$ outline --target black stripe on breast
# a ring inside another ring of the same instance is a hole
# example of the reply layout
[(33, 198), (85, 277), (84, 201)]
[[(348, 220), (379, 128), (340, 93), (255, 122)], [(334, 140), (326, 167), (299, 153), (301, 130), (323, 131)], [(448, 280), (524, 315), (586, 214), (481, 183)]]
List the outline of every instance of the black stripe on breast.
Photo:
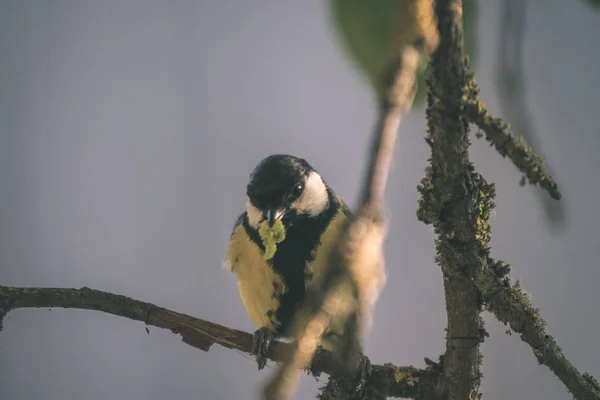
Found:
[[(279, 299), (279, 308), (272, 314), (281, 323), (277, 328), (277, 334), (283, 334), (291, 322), (291, 318), (299, 305), (304, 301), (306, 291), (305, 284), (306, 264), (314, 260), (312, 252), (320, 242), (320, 237), (338, 211), (340, 204), (332, 191), (328, 187), (329, 207), (317, 217), (297, 216), (292, 220), (292, 225), (287, 227), (285, 240), (277, 245), (277, 251), (269, 263), (274, 272), (280, 276), (287, 290)], [(257, 231), (250, 226), (246, 214), (243, 224), (250, 238), (264, 251), (264, 247)]]

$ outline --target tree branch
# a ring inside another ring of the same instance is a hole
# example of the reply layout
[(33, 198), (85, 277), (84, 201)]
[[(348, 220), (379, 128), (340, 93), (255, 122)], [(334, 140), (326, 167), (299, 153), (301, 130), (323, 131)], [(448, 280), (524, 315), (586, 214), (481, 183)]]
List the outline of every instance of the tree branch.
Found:
[(428, 111), (429, 135), (426, 140), (432, 148), (431, 164), (419, 188), (422, 195), (417, 216), (426, 223), (433, 224), (436, 232), (437, 261), (441, 266), (444, 274), (448, 320), (447, 348), (444, 365), (444, 376), (441, 380), (438, 395), (446, 395), (450, 398), (476, 397), (479, 378), (478, 368), (480, 361), (477, 346), (486, 334), (479, 316), (482, 302), (499, 319), (521, 335), (521, 339), (530, 345), (539, 362), (549, 367), (576, 398), (600, 400), (600, 388), (597, 381), (589, 374), (581, 374), (565, 357), (553, 338), (545, 332), (545, 322), (518, 284), (511, 286), (506, 276), (510, 269), (503, 263), (492, 260), (489, 254), (490, 230), (488, 223), (489, 215), (494, 206), (495, 189), (476, 173), (468, 158), (467, 124), (472, 121), (481, 128), (503, 156), (508, 156), (533, 184), (538, 184), (549, 192), (553, 198), (560, 199), (561, 195), (555, 182), (545, 169), (543, 158), (536, 155), (521, 137), (513, 137), (504, 121), (492, 117), (479, 98), (474, 75), (469, 71), (467, 62), (463, 60), (461, 31), (459, 23), (460, 1), (442, 0), (437, 2), (441, 41), (432, 61), (433, 72), (429, 87)]
[[(69, 308), (95, 310), (141, 322), (153, 326), (169, 330), (176, 334), (180, 334), (184, 343), (207, 352), (214, 343), (227, 348), (234, 349), (250, 354), (252, 346), (252, 334), (196, 318), (124, 296), (87, 288), (76, 289), (56, 288), (9, 287), (0, 285), (0, 332), (3, 318), (11, 310), (22, 308)], [(387, 397), (408, 398), (417, 399), (432, 386), (437, 378), (437, 364), (429, 362), (425, 369), (418, 369), (411, 366), (398, 367), (392, 364), (378, 365), (373, 366), (370, 380), (379, 393)], [(329, 352), (319, 348), (312, 361), (310, 372), (317, 376), (324, 373), (334, 377), (343, 375), (337, 370), (338, 366)], [(280, 362), (289, 350), (290, 344), (274, 341), (267, 356), (271, 360)]]
[(467, 102), (465, 106), (470, 121), (476, 124), (485, 134), (488, 141), (495, 146), (498, 151), (503, 157), (508, 156), (516, 167), (528, 178), (530, 184), (538, 184), (549, 193), (552, 198), (559, 200), (562, 196), (555, 181), (546, 170), (544, 158), (535, 153), (522, 136), (515, 136), (510, 130), (509, 125), (505, 123), (502, 119), (491, 116), (485, 105), (482, 101), (477, 99), (478, 89), (473, 81), (473, 86), (474, 100)]
[[(533, 304), (518, 282), (512, 287), (507, 277), (510, 267), (501, 261), (496, 261), (488, 256), (487, 268), (482, 269), (474, 281), (481, 294), (487, 309), (495, 315), (498, 320), (510, 326), (515, 332), (519, 333), (522, 340), (529, 344), (539, 363), (545, 365), (561, 380), (576, 399), (591, 399), (600, 400), (600, 388), (597, 381), (590, 374), (581, 374), (566, 358), (552, 336), (545, 332), (546, 323), (538, 310)], [(493, 144), (503, 157), (507, 155), (518, 169), (527, 176), (531, 184), (538, 184), (549, 193), (551, 197), (558, 200), (561, 196), (556, 183), (548, 171), (543, 158), (537, 155), (521, 136), (517, 137), (513, 135), (507, 124), (500, 119), (492, 117), (482, 101), (478, 99), (479, 91), (473, 75), (470, 84), (470, 95), (466, 107), (470, 121), (476, 124), (486, 135), (486, 139)], [(513, 69), (507, 64), (511, 57), (500, 57), (505, 64), (503, 69), (505, 83), (514, 83), (502, 89), (506, 90), (515, 89), (517, 103), (524, 107), (522, 88), (515, 80), (520, 79), (518, 72), (521, 67), (521, 41), (513, 40), (515, 48), (512, 55)], [(523, 17), (524, 7), (510, 11), (518, 2), (506, 1), (504, 7), (505, 18), (503, 26), (510, 28), (511, 16), (517, 19), (511, 32), (518, 36), (523, 30)], [(520, 125), (532, 128), (525, 111), (518, 107), (514, 114), (519, 115)], [(500, 42), (500, 51), (506, 52), (506, 37)], [(534, 132), (523, 132), (535, 139)]]
[(590, 374), (581, 374), (564, 355), (552, 336), (545, 331), (546, 323), (542, 317), (538, 308), (533, 305), (528, 295), (523, 290), (518, 282), (512, 286), (506, 276), (510, 269), (505, 263), (488, 258), (488, 268), (483, 269), (478, 275), (474, 282), (480, 290), (487, 309), (494, 314), (498, 320), (510, 326), (512, 330), (520, 334), (521, 339), (529, 344), (539, 363), (545, 365), (561, 380), (577, 400), (600, 400), (600, 387)]
[[(479, 291), (487, 309), (494, 314), (499, 321), (509, 325), (516, 332), (521, 334), (521, 339), (530, 345), (539, 362), (549, 367), (575, 397), (581, 400), (600, 400), (600, 385), (590, 374), (581, 374), (566, 358), (552, 336), (545, 332), (546, 323), (518, 283), (512, 286), (506, 277), (510, 269), (505, 263), (494, 261), (489, 254), (490, 229), (488, 225), (489, 214), (494, 205), (495, 192), (493, 185), (488, 185), (482, 177), (475, 173), (467, 158), (468, 140), (458, 125), (455, 132), (444, 132), (440, 129), (452, 126), (450, 120), (435, 123), (444, 116), (461, 115), (460, 107), (449, 100), (462, 98), (468, 120), (476, 124), (485, 132), (487, 139), (495, 146), (502, 156), (508, 155), (513, 162), (529, 179), (530, 183), (540, 185), (555, 199), (560, 199), (561, 195), (554, 180), (546, 170), (543, 158), (535, 154), (522, 137), (515, 137), (501, 119), (492, 117), (482, 101), (478, 99), (479, 91), (473, 74), (468, 71), (466, 63), (461, 64), (460, 57), (447, 53), (441, 61), (453, 60), (455, 64), (451, 68), (443, 64), (434, 70), (429, 110), (430, 132), (434, 137), (427, 139), (432, 147), (432, 163), (420, 188), (423, 195), (418, 216), (427, 223), (433, 223), (439, 236), (437, 241), (438, 259), (445, 274), (449, 271), (456, 275), (447, 277), (446, 290), (450, 334), (451, 321), (458, 319), (450, 314), (451, 307), (448, 287), (453, 279), (462, 280), (464, 284), (463, 290), (473, 282)], [(454, 198), (444, 199), (444, 174), (451, 175), (453, 165), (444, 164), (444, 158), (453, 153), (464, 160), (462, 167), (472, 177), (465, 180), (463, 199), (459, 192)], [(443, 264), (446, 259), (450, 259), (450, 265), (469, 265), (466, 258), (469, 254), (473, 261), (483, 258), (485, 266), (479, 267), (475, 261), (472, 269), (454, 270)], [(462, 240), (453, 226), (462, 222), (469, 233), (469, 223), (477, 228), (475, 236), (464, 235)], [(468, 211), (461, 217), (457, 210), (475, 210), (476, 221)], [(442, 32), (443, 20), (440, 26), (442, 39), (450, 38), (449, 33)], [(456, 91), (450, 95), (443, 91), (449, 85)], [(444, 75), (448, 71), (458, 72), (458, 76)], [(438, 53), (447, 48), (442, 40)], [(439, 1), (440, 9), (442, 4), (448, 5), (453, 1)], [(466, 92), (468, 96), (461, 96), (460, 87)], [(455, 215), (460, 219), (451, 221)], [(466, 76), (466, 80), (459, 81)]]
[[(559, 200), (562, 196), (554, 179), (548, 171), (544, 158), (535, 153), (523, 136), (515, 136), (508, 125), (501, 119), (492, 116), (483, 102), (479, 98), (479, 88), (473, 75), (471, 80), (468, 84), (468, 93), (465, 108), (469, 121), (475, 124), (484, 132), (487, 141), (491, 143), (503, 157), (508, 156), (516, 167), (524, 174), (531, 184), (540, 186), (548, 192), (553, 199)], [(501, 65), (499, 73), (503, 83), (499, 96), (506, 101), (502, 103), (512, 103), (512, 107), (504, 106), (516, 120), (515, 122), (524, 130), (523, 135), (528, 135), (531, 141), (536, 142), (536, 136), (526, 108), (522, 86), (522, 47), (524, 27), (524, 15), (526, 7), (519, 1), (505, 1), (504, 6), (504, 17), (501, 23), (503, 30), (500, 36), (499, 46)], [(512, 52), (507, 50), (512, 43)], [(561, 215), (554, 215), (555, 218), (561, 218)], [(544, 203), (548, 211), (548, 203)], [(505, 36), (510, 33), (509, 37)]]
[[(384, 194), (401, 118), (412, 106), (415, 94), (416, 72), (422, 59), (428, 57), (437, 45), (439, 40), (434, 21), (433, 0), (412, 0), (400, 3), (398, 15), (405, 17), (402, 24), (398, 24), (400, 40), (390, 59), (384, 82), (384, 96), (381, 100), (379, 120), (373, 135), (371, 149), (356, 215), (349, 221), (328, 260), (327, 276), (322, 285), (307, 295), (307, 302), (295, 313), (290, 336), (294, 337), (295, 341), (290, 354), (266, 385), (263, 393), (266, 400), (284, 400), (290, 398), (295, 390), (299, 377), (297, 371), (309, 363), (323, 335), (334, 318), (343, 326), (336, 355), (349, 374), (359, 373), (359, 377), (350, 381), (361, 383), (361, 390), (369, 390), (364, 386), (373, 386), (367, 359), (361, 355), (363, 340), (371, 324), (372, 313), (380, 291), (385, 284), (386, 276), (383, 253), (383, 245), (387, 232), (387, 219), (384, 213)], [(322, 398), (337, 399), (338, 388), (347, 387), (341, 382), (333, 382), (325, 388)], [(356, 385), (351, 389), (348, 394), (355, 392)]]
[[(545, 332), (545, 322), (518, 283), (512, 287), (506, 277), (510, 268), (503, 263), (494, 261), (489, 254), (490, 229), (488, 221), (495, 194), (494, 186), (487, 183), (474, 169), (468, 160), (468, 141), (466, 134), (469, 121), (477, 123), (502, 155), (508, 155), (533, 183), (538, 183), (556, 199), (561, 198), (556, 184), (545, 169), (543, 159), (535, 154), (522, 138), (515, 138), (501, 120), (492, 117), (477, 96), (478, 92), (474, 76), (460, 58), (460, 51), (452, 53), (446, 40), (450, 35), (440, 11), (453, 10), (452, 1), (438, 1), (442, 42), (432, 62), (433, 70), (428, 110), (429, 132), (428, 142), (432, 148), (432, 164), (428, 169), (419, 189), (422, 194), (418, 215), (424, 222), (433, 224), (438, 235), (436, 246), (438, 251), (437, 262), (441, 264), (444, 274), (448, 315), (448, 337), (444, 376), (441, 387), (452, 399), (454, 390), (461, 390), (463, 399), (469, 377), (478, 379), (473, 363), (479, 360), (474, 349), (475, 327), (463, 338), (465, 345), (451, 341), (461, 327), (452, 328), (453, 323), (475, 324), (465, 318), (473, 317), (473, 306), (484, 302), (490, 312), (521, 335), (521, 339), (530, 345), (539, 362), (549, 367), (578, 400), (600, 400), (600, 389), (597, 381), (590, 374), (581, 374), (565, 357), (553, 338)], [(448, 373), (451, 361), (458, 370), (453, 376)], [(463, 115), (460, 102), (465, 102), (466, 119), (456, 118)], [(464, 310), (458, 310), (454, 307), (470, 307), (471, 314)], [(485, 333), (479, 324), (481, 340)], [(453, 359), (451, 353), (458, 353)]]
[[(545, 169), (543, 158), (536, 155), (522, 137), (514, 137), (503, 120), (492, 117), (478, 96), (478, 88), (462, 51), (461, 0), (437, 0), (436, 7), (441, 42), (431, 61), (432, 74), (428, 86), (428, 135), (426, 139), (432, 150), (431, 162), (419, 187), (422, 196), (417, 213), (419, 219), (435, 228), (436, 261), (442, 269), (448, 319), (446, 351), (438, 364), (426, 359), (426, 368), (400, 367), (389, 364), (369, 367), (367, 394), (372, 398), (399, 397), (429, 400), (479, 398), (481, 356), (479, 346), (486, 334), (480, 314), (483, 305), (502, 322), (509, 325), (532, 349), (539, 362), (549, 368), (578, 400), (600, 400), (600, 385), (591, 375), (579, 372), (565, 357), (553, 338), (545, 332), (545, 322), (518, 283), (511, 285), (507, 277), (510, 268), (501, 261), (494, 261), (489, 254), (490, 231), (488, 221), (495, 194), (494, 186), (476, 173), (468, 155), (468, 122), (476, 123), (502, 156), (508, 156), (533, 184), (538, 184), (557, 200), (561, 197), (555, 182)], [(416, 43), (404, 48), (401, 58), (405, 65), (394, 72), (376, 133), (359, 213), (349, 226), (332, 270), (335, 276), (309, 309), (297, 341), (291, 344), (274, 341), (266, 357), (284, 364), (269, 387), (276, 388), (290, 376), (294, 381), (299, 367), (307, 367), (314, 376), (326, 372), (331, 378), (321, 396), (321, 400), (341, 400), (354, 391), (359, 378), (349, 373), (332, 354), (315, 346), (333, 314), (330, 304), (341, 300), (335, 289), (350, 287), (354, 296), (348, 321), (349, 343), (360, 344), (365, 321), (359, 321), (371, 312), (366, 300), (373, 293), (361, 292), (359, 279), (371, 279), (368, 283), (371, 291), (383, 281), (372, 272), (378, 270), (377, 259), (384, 236), (383, 197), (400, 117), (410, 106), (412, 98), (408, 91), (412, 86), (418, 57), (424, 54)], [(127, 297), (91, 289), (23, 288), (0, 286), (0, 332), (4, 315), (13, 309), (58, 307), (96, 310), (142, 322), (178, 333), (186, 344), (207, 352), (214, 343), (247, 353), (252, 350), (252, 335)], [(290, 362), (290, 354), (300, 354), (298, 360)], [(275, 389), (273, 398), (282, 398)]]
[[(529, 105), (526, 99), (526, 90), (524, 64), (524, 49), (527, 15), (527, 2), (520, 0), (503, 0), (502, 10), (499, 20), (500, 29), (497, 45), (498, 49), (495, 76), (495, 86), (500, 106), (501, 113), (505, 120), (510, 121), (513, 130), (521, 134), (531, 148), (539, 152), (541, 148), (538, 131), (535, 126)], [(561, 198), (560, 202), (549, 196), (541, 190), (536, 190), (535, 194), (538, 198), (544, 210), (549, 227), (556, 231), (566, 228), (567, 220), (565, 199)], [(548, 175), (553, 176), (552, 170), (547, 159), (545, 167)], [(526, 183), (522, 179), (521, 184)]]
[(475, 171), (468, 155), (468, 122), (463, 111), (463, 95), (466, 89), (469, 76), (464, 54), (461, 17), (462, 5), (458, 0), (437, 0), (436, 5), (440, 43), (432, 58), (427, 110), (428, 132), (426, 140), (431, 147), (431, 162), (419, 187), (422, 197), (419, 203), (418, 218), (427, 224), (433, 224), (436, 235), (436, 262), (440, 265), (443, 274), (448, 322), (443, 370), (444, 374), (436, 390), (437, 397), (460, 400), (479, 398), (481, 356), (479, 346), (485, 334), (481, 317), (481, 303), (478, 291), (471, 280), (485, 263), (485, 251), (489, 237), (487, 223), (486, 193), (492, 189)]

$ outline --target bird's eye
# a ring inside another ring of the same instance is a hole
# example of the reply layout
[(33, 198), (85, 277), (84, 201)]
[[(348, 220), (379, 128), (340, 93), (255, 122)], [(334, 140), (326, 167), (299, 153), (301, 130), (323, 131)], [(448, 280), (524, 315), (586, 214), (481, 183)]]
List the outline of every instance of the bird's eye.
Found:
[(304, 187), (305, 186), (301, 183), (299, 183), (294, 186), (293, 193), (295, 196), (299, 196), (302, 194)]

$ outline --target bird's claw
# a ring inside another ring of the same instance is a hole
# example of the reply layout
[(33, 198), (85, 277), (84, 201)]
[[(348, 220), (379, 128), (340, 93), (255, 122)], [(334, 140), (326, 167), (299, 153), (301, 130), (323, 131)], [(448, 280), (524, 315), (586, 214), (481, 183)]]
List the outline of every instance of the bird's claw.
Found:
[(272, 335), (267, 327), (263, 327), (254, 332), (253, 337), (252, 346), (252, 350), (251, 354), (255, 356), (258, 364), (258, 369), (261, 370), (264, 368), (267, 362), (267, 355), (270, 348), (271, 343), (272, 339)]

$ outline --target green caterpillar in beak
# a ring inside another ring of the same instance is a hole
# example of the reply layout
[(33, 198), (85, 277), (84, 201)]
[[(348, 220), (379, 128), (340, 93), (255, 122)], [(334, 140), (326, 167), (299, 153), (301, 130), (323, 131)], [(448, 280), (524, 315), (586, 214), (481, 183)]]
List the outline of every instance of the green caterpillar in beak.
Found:
[(267, 220), (262, 221), (259, 226), (258, 232), (263, 244), (265, 249), (263, 255), (264, 259), (269, 260), (274, 256), (277, 249), (277, 244), (282, 242), (285, 238), (285, 228), (281, 220), (278, 219), (274, 221), (272, 228), (271, 226), (270, 228)]

